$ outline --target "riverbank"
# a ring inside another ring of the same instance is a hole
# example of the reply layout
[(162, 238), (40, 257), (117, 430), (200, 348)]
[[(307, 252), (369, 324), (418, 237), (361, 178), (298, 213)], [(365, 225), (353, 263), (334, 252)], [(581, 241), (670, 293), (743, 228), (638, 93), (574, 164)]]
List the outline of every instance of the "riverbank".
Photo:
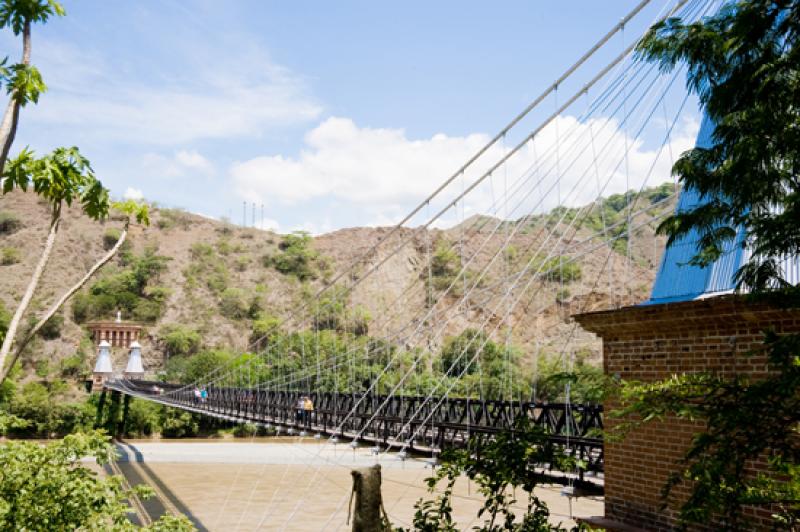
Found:
[[(413, 456), (401, 461), (394, 453), (376, 454), (368, 447), (353, 449), (346, 443), (334, 445), (311, 439), (287, 438), (259, 438), (243, 440), (184, 440), (172, 441), (134, 440), (119, 442), (120, 469), (132, 483), (144, 482), (155, 488), (159, 498), (145, 503), (149, 511), (176, 511), (188, 515), (200, 530), (223, 531), (284, 530), (349, 530), (347, 523), (352, 469), (380, 463), (382, 467), (384, 506), (394, 526), (410, 526), (414, 511), (414, 503), (421, 497), (430, 498), (423, 480), (432, 473), (428, 459)], [(535, 492), (550, 508), (552, 522), (568, 526), (574, 524), (570, 516), (603, 515), (602, 497), (580, 497), (571, 502), (561, 494), (562, 485), (543, 485)], [(470, 528), (482, 502), (467, 481), (459, 481), (456, 486), (454, 500), (454, 516), (462, 528)]]

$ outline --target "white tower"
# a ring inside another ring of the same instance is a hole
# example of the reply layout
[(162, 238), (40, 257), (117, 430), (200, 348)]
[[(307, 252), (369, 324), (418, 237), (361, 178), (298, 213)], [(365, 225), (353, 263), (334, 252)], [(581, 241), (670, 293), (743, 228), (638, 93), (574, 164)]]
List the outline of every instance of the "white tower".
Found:
[(104, 382), (112, 376), (113, 372), (110, 351), (110, 343), (103, 339), (98, 345), (98, 354), (93, 373), (93, 388), (102, 388)]
[(125, 377), (130, 378), (142, 378), (144, 375), (144, 370), (141, 357), (141, 346), (137, 341), (133, 341), (130, 345), (130, 351), (129, 358), (125, 372)]

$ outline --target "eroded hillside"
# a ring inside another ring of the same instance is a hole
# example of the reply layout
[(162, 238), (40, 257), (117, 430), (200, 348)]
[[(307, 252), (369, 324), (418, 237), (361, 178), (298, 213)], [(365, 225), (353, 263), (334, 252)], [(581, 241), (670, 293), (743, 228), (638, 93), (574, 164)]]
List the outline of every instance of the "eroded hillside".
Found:
[[(356, 286), (346, 303), (345, 319), (377, 336), (395, 334), (398, 330), (422, 332), (404, 335), (403, 342), (436, 348), (447, 338), (471, 327), (484, 329), (499, 337), (511, 326), (513, 343), (521, 348), (523, 359), (559, 351), (565, 347), (598, 355), (599, 343), (572, 324), (569, 314), (637, 302), (647, 297), (664, 241), (654, 235), (655, 219), (674, 208), (671, 184), (644, 191), (631, 212), (643, 212), (631, 220), (634, 236), (629, 244), (623, 237), (628, 203), (625, 196), (617, 195), (590, 209), (565, 210), (511, 222), (476, 216), (449, 230), (402, 229), (380, 247), (374, 247), (390, 229), (365, 227), (345, 229), (308, 239), (241, 227), (178, 210), (153, 208), (150, 227), (133, 227), (124, 250), (62, 311), (63, 324), (57, 320), (28, 350), (24, 365), (28, 370), (86, 372), (94, 356), (84, 325), (90, 319), (110, 319), (121, 309), (124, 319), (145, 324), (144, 359), (151, 368), (160, 367), (176, 341), (183, 341), (190, 352), (206, 347), (222, 347), (237, 351), (246, 351), (262, 326), (294, 316), (293, 323), (313, 321), (314, 293), (350, 266), (356, 258), (366, 256), (342, 279), (342, 286)], [(42, 247), (48, 224), (47, 208), (32, 193), (12, 193), (0, 198), (0, 246), (2, 254), (0, 299), (10, 311), (19, 301)], [(100, 225), (68, 209), (53, 255), (28, 315), (41, 314), (57, 295), (76, 282), (118, 237), (120, 222), (112, 219)], [(467, 275), (458, 275), (459, 264), (465, 264)], [(607, 242), (591, 237), (600, 233)]]

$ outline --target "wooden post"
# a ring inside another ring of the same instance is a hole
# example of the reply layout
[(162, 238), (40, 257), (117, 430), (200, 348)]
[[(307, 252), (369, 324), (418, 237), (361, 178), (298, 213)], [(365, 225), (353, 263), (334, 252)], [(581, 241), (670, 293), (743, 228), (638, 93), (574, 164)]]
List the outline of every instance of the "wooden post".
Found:
[[(352, 532), (381, 532), (391, 530), (388, 521), (382, 502), (381, 487), (381, 466), (377, 464), (371, 467), (350, 471), (353, 478), (353, 492), (351, 496)], [(353, 496), (356, 500), (353, 505)]]

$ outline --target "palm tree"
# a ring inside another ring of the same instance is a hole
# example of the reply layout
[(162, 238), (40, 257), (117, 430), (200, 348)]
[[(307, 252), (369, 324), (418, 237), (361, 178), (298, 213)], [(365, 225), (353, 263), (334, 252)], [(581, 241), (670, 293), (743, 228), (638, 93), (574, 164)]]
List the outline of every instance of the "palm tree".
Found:
[(60, 3), (53, 0), (3, 0), (0, 4), (0, 28), (10, 27), (16, 36), (22, 33), (23, 41), (23, 49), (21, 62), (6, 69), (6, 82), (9, 94), (9, 100), (0, 127), (0, 175), (2, 175), (15, 136), (19, 118), (20, 108), (25, 106), (29, 101), (37, 102), (39, 96), (46, 88), (37, 69), (30, 65), (31, 51), (31, 23), (44, 23), (52, 16), (62, 16), (66, 13)]

